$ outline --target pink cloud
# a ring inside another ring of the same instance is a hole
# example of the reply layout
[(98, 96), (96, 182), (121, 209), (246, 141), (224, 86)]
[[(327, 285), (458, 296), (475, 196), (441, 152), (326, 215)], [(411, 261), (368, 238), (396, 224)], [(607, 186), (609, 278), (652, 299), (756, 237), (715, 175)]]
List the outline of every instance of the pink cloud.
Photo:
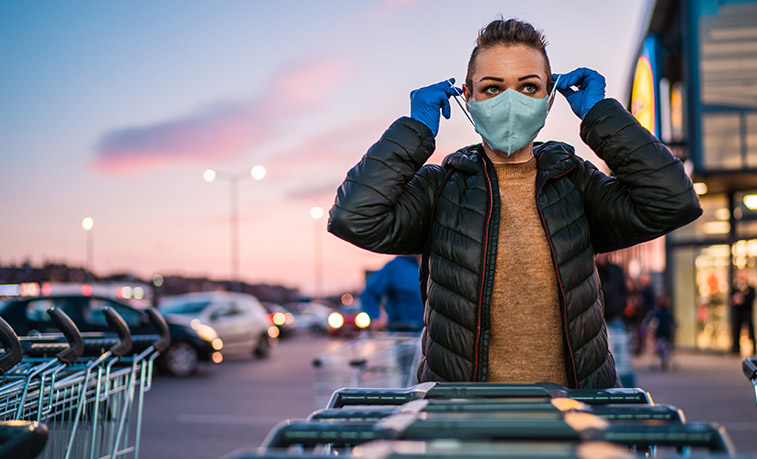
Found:
[(146, 125), (117, 128), (103, 134), (95, 146), (95, 157), (89, 165), (99, 172), (107, 174), (122, 174), (141, 170), (158, 168), (180, 163), (206, 163), (210, 160), (229, 160), (239, 157), (247, 151), (268, 141), (281, 130), (282, 122), (316, 107), (341, 85), (350, 68), (344, 61), (333, 58), (312, 58), (289, 63), (279, 69), (262, 88), (267, 88), (265, 94), (257, 99), (231, 103), (218, 104), (183, 116)]
[(205, 162), (209, 159), (232, 159), (239, 156), (252, 144), (263, 141), (267, 138), (265, 126), (251, 107), (240, 104), (229, 104), (201, 111), (180, 118), (148, 125), (116, 129), (105, 134), (95, 147), (96, 156), (90, 165), (100, 172), (114, 174), (128, 173), (141, 169), (156, 168), (178, 162)]

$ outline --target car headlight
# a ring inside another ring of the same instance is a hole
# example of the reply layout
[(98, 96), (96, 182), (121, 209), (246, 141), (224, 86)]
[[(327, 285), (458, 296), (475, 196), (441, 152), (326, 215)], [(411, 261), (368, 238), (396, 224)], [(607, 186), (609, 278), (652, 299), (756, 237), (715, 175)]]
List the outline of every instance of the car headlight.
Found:
[(337, 329), (341, 327), (344, 323), (344, 320), (343, 315), (337, 312), (333, 312), (329, 314), (328, 319), (328, 323), (332, 328)]
[(371, 322), (370, 316), (365, 312), (361, 312), (356, 315), (355, 319), (355, 323), (357, 327), (361, 328), (365, 328), (369, 326)]
[(285, 324), (286, 322), (286, 317), (284, 313), (280, 312), (275, 312), (277, 313), (273, 314), (272, 321), (275, 325), (280, 326)]
[(206, 341), (211, 342), (218, 338), (218, 334), (213, 328), (205, 324), (201, 324), (195, 328), (195, 330), (199, 337)]

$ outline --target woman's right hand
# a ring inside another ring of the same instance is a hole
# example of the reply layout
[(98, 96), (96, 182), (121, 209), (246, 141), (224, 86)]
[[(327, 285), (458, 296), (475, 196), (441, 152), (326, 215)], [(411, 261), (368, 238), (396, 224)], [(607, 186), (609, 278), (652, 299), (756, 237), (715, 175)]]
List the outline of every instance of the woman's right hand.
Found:
[(454, 78), (447, 80), (412, 91), (410, 95), (411, 101), (411, 118), (424, 123), (432, 132), (435, 137), (438, 132), (440, 120), (440, 112), (446, 119), (450, 119), (451, 111), (449, 101), (449, 97), (456, 94), (455, 88), (453, 88)]

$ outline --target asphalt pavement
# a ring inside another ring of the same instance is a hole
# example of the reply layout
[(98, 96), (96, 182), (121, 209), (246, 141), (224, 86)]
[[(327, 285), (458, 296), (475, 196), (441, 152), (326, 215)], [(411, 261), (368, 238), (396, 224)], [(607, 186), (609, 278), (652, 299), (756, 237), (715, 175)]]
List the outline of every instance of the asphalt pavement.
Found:
[(236, 449), (257, 447), (274, 425), (288, 418), (304, 418), (315, 409), (315, 373), (311, 363), (314, 356), (335, 343), (327, 338), (302, 336), (280, 342), (272, 351), (269, 359), (257, 360), (247, 355), (229, 356), (219, 365), (206, 365), (197, 375), (183, 380), (162, 375), (155, 378), (152, 389), (146, 394), (141, 449), (141, 457), (190, 458), (218, 458)]
[(725, 427), (739, 454), (757, 455), (757, 407), (754, 388), (742, 373), (741, 366), (742, 358), (724, 354), (707, 354), (699, 352), (676, 352), (672, 369), (668, 371), (662, 371), (653, 355), (649, 354), (633, 359), (632, 364), (635, 370), (636, 384), (649, 392), (656, 403), (673, 405), (683, 410), (688, 421), (715, 422)]
[[(146, 395), (141, 447), (141, 457), (217, 458), (237, 449), (258, 446), (274, 425), (288, 418), (304, 418), (316, 408), (316, 374), (311, 362), (316, 355), (339, 342), (323, 337), (300, 336), (280, 342), (269, 359), (256, 360), (246, 355), (229, 357), (220, 365), (206, 366), (199, 374), (187, 379), (178, 379), (165, 376), (156, 376), (152, 389)], [(678, 353), (673, 370), (663, 372), (655, 366), (651, 356), (633, 359), (637, 385), (649, 391), (656, 402), (674, 405), (683, 410), (689, 421), (716, 422), (725, 426), (739, 453), (757, 454), (757, 407), (753, 388), (741, 372), (741, 359), (733, 356)]]

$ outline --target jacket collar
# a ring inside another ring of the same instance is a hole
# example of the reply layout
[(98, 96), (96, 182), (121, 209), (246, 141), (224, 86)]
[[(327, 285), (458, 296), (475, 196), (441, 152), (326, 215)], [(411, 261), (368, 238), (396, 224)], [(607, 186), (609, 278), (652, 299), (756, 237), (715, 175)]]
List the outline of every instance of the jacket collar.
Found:
[(579, 161), (572, 146), (562, 142), (549, 141), (544, 143), (535, 143), (534, 148), (534, 155), (537, 160), (537, 168), (541, 176), (546, 179), (562, 175), (578, 165)]
[[(539, 176), (545, 179), (562, 175), (577, 165), (579, 161), (572, 146), (561, 142), (550, 141), (543, 143), (539, 142), (534, 144), (534, 155), (537, 160), (537, 167)], [(461, 149), (445, 157), (443, 165), (469, 174), (473, 174), (483, 170), (485, 153), (481, 144), (476, 144)]]

